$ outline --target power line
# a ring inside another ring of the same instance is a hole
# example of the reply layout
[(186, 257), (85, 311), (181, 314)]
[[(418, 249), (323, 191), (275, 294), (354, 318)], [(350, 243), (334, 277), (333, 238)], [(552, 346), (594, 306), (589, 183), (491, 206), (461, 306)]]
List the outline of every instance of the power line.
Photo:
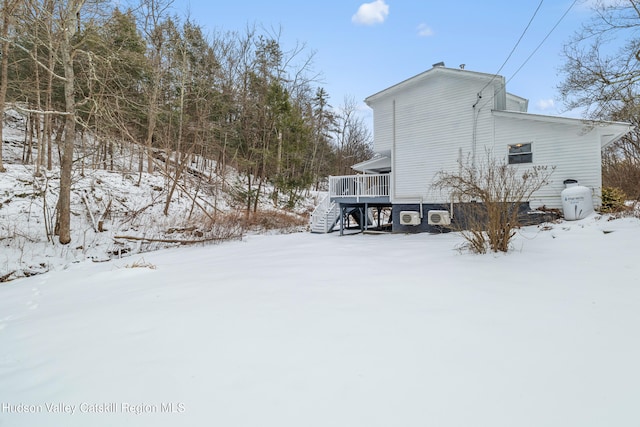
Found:
[(541, 7), (544, 1), (545, 0), (541, 0), (536, 9), (522, 33), (509, 54), (498, 70), (493, 76), (489, 82), (480, 90), (480, 93), (485, 90), (499, 74), (511, 57), (519, 45), (529, 28)]
[[(559, 25), (574, 6), (579, 0), (574, 0), (573, 2), (555, 24), (542, 40), (514, 73), (506, 80), (505, 85), (513, 79), (516, 75), (527, 63), (531, 59), (553, 32)], [(492, 79), (483, 87), (482, 91), (494, 80), (497, 74), (492, 77)], [(489, 99), (483, 103), (479, 109), (480, 110), (491, 101)], [(474, 105), (474, 108), (477, 104), (477, 101)]]
[(520, 66), (507, 81), (508, 82), (512, 80), (515, 76), (527, 63), (539, 49), (550, 36), (563, 20), (577, 2), (579, 0), (574, 0), (572, 4), (568, 8), (565, 12), (538, 45)]

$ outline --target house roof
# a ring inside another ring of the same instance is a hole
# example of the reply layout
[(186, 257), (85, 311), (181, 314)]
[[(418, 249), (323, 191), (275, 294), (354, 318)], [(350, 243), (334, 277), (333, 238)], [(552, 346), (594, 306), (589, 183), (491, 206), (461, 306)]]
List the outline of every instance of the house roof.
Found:
[(424, 79), (439, 75), (445, 75), (469, 78), (473, 78), (490, 81), (495, 80), (503, 86), (505, 86), (504, 77), (496, 74), (490, 74), (462, 69), (449, 68), (439, 65), (437, 65), (430, 69), (389, 87), (370, 96), (365, 99), (365, 103), (369, 104), (379, 98), (385, 96), (398, 90)]
[(589, 130), (597, 128), (600, 129), (601, 147), (604, 147), (618, 140), (635, 128), (629, 123), (623, 122), (603, 121), (575, 118), (542, 115), (522, 112), (494, 110), (492, 112), (494, 116), (521, 120), (536, 121), (548, 123), (562, 124), (576, 126), (581, 126)]
[(390, 152), (385, 152), (383, 153), (377, 153), (374, 157), (370, 159), (351, 166), (351, 168), (359, 172), (366, 173), (378, 173), (389, 172), (391, 169), (391, 161)]

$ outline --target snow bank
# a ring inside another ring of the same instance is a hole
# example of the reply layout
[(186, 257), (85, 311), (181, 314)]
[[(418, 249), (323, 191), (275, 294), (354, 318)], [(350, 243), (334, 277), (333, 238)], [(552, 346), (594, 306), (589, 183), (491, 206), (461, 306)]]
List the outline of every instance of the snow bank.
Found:
[(242, 241), (204, 248), (171, 249), (106, 263), (77, 262), (67, 269), (0, 285), (0, 426), (58, 425), (71, 426), (149, 425), (292, 426), (628, 426), (640, 424), (637, 403), (640, 399), (640, 345), (635, 337), (640, 323), (640, 266), (637, 255), (640, 225), (637, 219), (608, 220), (594, 215), (586, 220), (523, 229), (516, 238), (511, 254), (479, 256), (459, 253), (455, 248), (463, 242), (458, 234), (428, 235), (311, 235), (251, 236)]

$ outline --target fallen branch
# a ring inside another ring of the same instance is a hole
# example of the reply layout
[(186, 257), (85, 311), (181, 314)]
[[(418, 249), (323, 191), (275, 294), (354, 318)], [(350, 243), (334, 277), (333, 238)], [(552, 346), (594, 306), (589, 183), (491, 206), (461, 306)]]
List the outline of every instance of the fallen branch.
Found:
[(90, 203), (87, 196), (87, 192), (85, 189), (82, 194), (82, 199), (84, 202), (86, 206), (93, 226), (94, 232), (98, 233), (98, 228), (97, 223), (93, 214)]
[[(195, 196), (191, 194), (189, 190), (179, 183), (179, 178), (170, 175), (160, 168), (159, 167), (159, 172), (164, 176), (169, 179), (173, 180), (175, 186), (183, 191), (185, 195), (191, 199), (194, 205), (201, 209), (201, 210), (211, 221), (215, 221), (215, 218), (209, 213), (205, 207), (200, 204), (197, 200), (197, 191)], [(216, 212), (223, 212), (218, 208), (208, 203)], [(207, 201), (203, 199), (204, 203)]]
[(235, 239), (243, 237), (241, 235), (234, 235), (236, 236), (220, 237), (215, 237), (193, 240), (171, 239), (166, 239), (152, 238), (133, 236), (114, 236), (113, 239), (118, 239), (138, 241), (142, 241), (156, 243), (172, 243), (184, 245), (195, 244), (216, 241), (223, 241)]
[(9, 281), (11, 276), (16, 272), (14, 271), (12, 271), (4, 275), (0, 276), (0, 283), (8, 282)]

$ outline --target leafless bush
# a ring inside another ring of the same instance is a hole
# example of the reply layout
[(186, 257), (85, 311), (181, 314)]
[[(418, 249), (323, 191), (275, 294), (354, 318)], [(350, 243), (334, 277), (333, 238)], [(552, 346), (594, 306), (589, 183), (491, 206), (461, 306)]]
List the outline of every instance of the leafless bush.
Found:
[(554, 169), (543, 166), (517, 167), (496, 159), (488, 151), (485, 162), (475, 167), (472, 162), (460, 163), (458, 172), (441, 171), (434, 185), (438, 189), (448, 191), (457, 207), (456, 224), (466, 241), (468, 247), (473, 253), (500, 252), (507, 252), (516, 228), (520, 226), (519, 219), (519, 209), (524, 202), (528, 201), (533, 193), (549, 183), (549, 178)]
[(268, 211), (258, 211), (248, 216), (242, 216), (242, 225), (247, 229), (263, 231), (268, 231), (277, 230), (285, 232), (292, 232), (300, 229), (308, 225), (308, 218), (292, 213), (281, 211), (270, 210)]
[(125, 265), (125, 268), (146, 268), (155, 270), (157, 268), (156, 265), (155, 265), (144, 260), (144, 258), (140, 258), (140, 259), (130, 264)]
[(244, 227), (242, 223), (243, 214), (235, 212), (229, 212), (227, 213), (218, 213), (215, 217), (203, 219), (203, 223), (208, 231), (207, 230), (207, 235), (214, 237), (219, 241), (239, 239), (243, 237), (244, 231)]
[(640, 200), (640, 160), (629, 157), (619, 157), (614, 151), (608, 150), (603, 157), (602, 167), (603, 181), (603, 186), (618, 188), (624, 192), (628, 197), (634, 200)]
[(218, 242), (242, 238), (245, 228), (242, 219), (244, 215), (233, 212), (224, 213), (220, 212), (215, 215), (200, 213), (194, 214), (189, 218), (182, 222), (180, 226), (173, 226), (166, 230), (165, 236), (175, 236), (176, 240), (181, 239), (179, 243), (184, 244), (204, 242)]

